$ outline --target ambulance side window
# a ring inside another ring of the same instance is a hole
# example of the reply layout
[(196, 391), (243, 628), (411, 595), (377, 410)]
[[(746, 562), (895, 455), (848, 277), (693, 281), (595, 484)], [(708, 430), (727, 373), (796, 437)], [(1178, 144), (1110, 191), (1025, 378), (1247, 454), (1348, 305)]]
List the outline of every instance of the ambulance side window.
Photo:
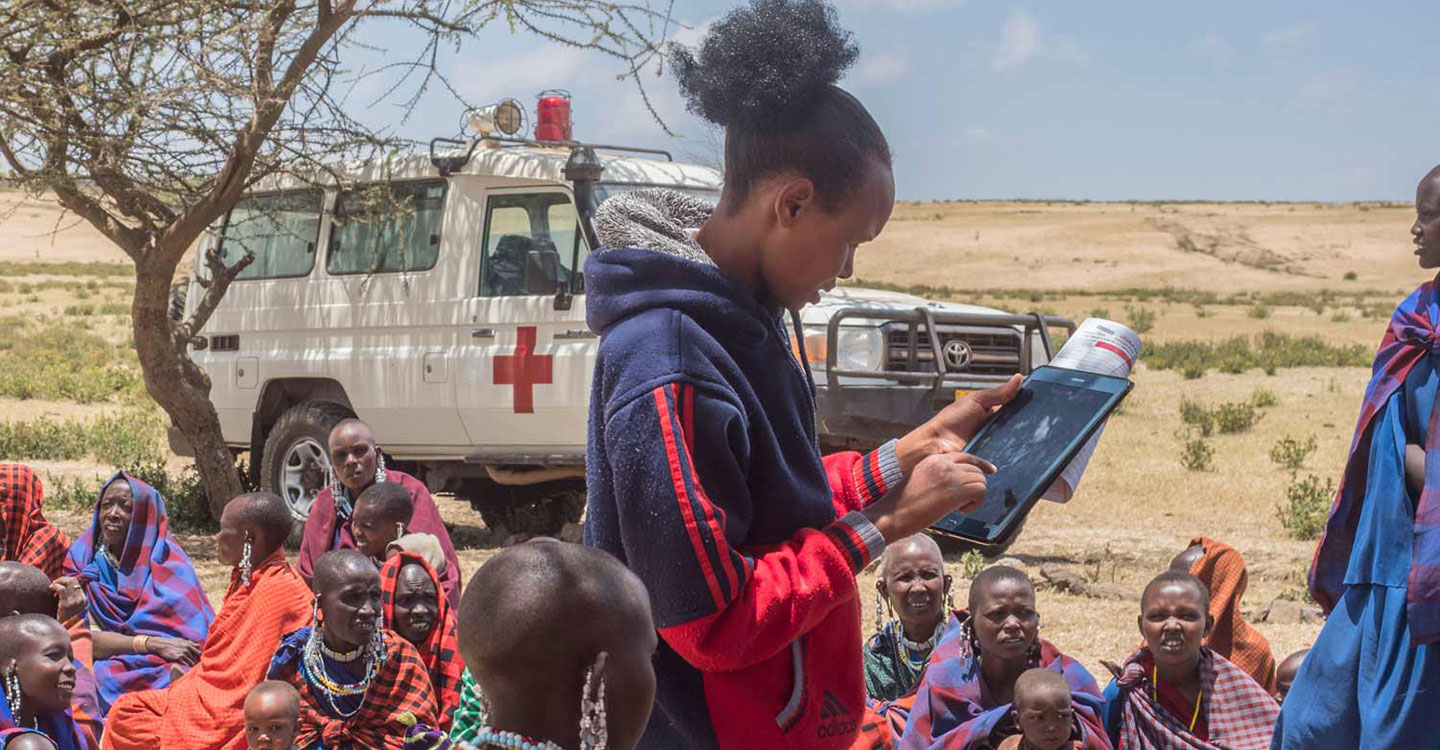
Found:
[(341, 192), (337, 198), (326, 270), (333, 275), (347, 274), (426, 271), (433, 267), (438, 258), (446, 191), (445, 181), (423, 181), (369, 186)]
[[(530, 264), (530, 284), (549, 288), (569, 283), (572, 273), (571, 265), (577, 228), (576, 214), (568, 194), (557, 192), (491, 195), (487, 204), (484, 251), (479, 290), (481, 296), (515, 296), (538, 293), (532, 289), (527, 291), (526, 267)], [(584, 251), (582, 239), (581, 256), (583, 263)]]
[(237, 202), (227, 215), (220, 238), (220, 252), (226, 266), (232, 266), (244, 257), (247, 251), (255, 257), (237, 276), (237, 280), (295, 277), (307, 276), (313, 267), (319, 231), (323, 196), (317, 189), (246, 197)]

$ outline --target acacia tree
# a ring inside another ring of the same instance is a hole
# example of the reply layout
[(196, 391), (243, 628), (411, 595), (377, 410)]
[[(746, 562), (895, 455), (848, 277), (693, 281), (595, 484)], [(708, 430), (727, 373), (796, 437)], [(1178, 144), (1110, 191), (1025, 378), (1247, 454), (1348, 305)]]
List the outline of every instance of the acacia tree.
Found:
[(211, 379), (189, 356), (189, 348), (236, 276), (254, 257), (249, 252), (227, 265), (214, 242), (205, 257), (204, 292), (187, 318), (173, 321), (169, 313), (172, 286), (186, 251), (257, 182), (283, 174), (310, 179), (338, 160), (409, 146), (364, 126), (346, 109), (347, 93), (356, 76), (342, 65), (362, 24), (404, 24), (410, 38), (420, 38), (419, 52), (389, 64), (387, 99), (409, 96), (410, 105), (430, 86), (449, 86), (440, 59), (498, 20), (511, 32), (525, 32), (615, 59), (620, 77), (638, 78), (668, 28), (668, 17), (639, 0), (616, 3), (602, 0), (13, 0), (0, 6), (0, 154), (27, 193), (53, 195), (64, 208), (91, 224), (133, 260), (136, 281), (131, 308), (134, 341), (147, 390), (193, 447), (213, 515), (242, 488), (210, 398)]

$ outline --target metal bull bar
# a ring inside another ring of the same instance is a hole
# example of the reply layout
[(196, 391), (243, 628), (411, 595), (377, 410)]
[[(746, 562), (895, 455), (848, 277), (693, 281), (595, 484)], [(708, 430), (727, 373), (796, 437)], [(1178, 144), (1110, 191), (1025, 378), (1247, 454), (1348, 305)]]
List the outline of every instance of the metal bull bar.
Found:
[[(954, 325), (993, 328), (1022, 328), (1020, 347), (1020, 373), (1029, 374), (1032, 358), (1031, 345), (1032, 333), (1038, 331), (1047, 361), (1054, 355), (1049, 329), (1050, 325), (1060, 327), (1073, 334), (1077, 326), (1072, 319), (1056, 316), (1045, 316), (1038, 312), (1018, 315), (938, 311), (927, 306), (922, 306), (906, 311), (860, 307), (841, 308), (829, 320), (827, 334), (826, 372), (827, 385), (833, 393), (839, 393), (842, 387), (839, 381), (841, 377), (904, 382), (929, 383), (937, 400), (947, 384), (974, 383), (1004, 383), (1009, 377), (947, 371), (937, 326)], [(912, 366), (918, 363), (920, 327), (925, 328), (935, 372), (874, 371), (838, 369), (838, 336), (842, 322), (850, 318), (857, 318), (909, 323), (909, 360)]]

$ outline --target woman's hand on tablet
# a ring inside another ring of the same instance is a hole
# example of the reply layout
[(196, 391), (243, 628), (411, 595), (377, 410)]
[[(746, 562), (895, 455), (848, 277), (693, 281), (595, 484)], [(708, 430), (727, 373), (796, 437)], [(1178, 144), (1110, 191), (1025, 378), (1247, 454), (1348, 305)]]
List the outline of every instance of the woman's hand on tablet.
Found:
[(922, 531), (952, 511), (968, 512), (984, 502), (988, 475), (995, 472), (995, 467), (984, 459), (957, 452), (932, 454), (920, 460), (904, 484), (895, 492), (865, 508), (863, 512), (889, 544)]
[(1013, 399), (1020, 389), (1022, 377), (1017, 373), (1003, 385), (969, 394), (946, 407), (938, 414), (900, 439), (897, 444), (897, 453), (903, 473), (909, 478), (925, 457), (937, 454), (959, 453), (999, 408)]

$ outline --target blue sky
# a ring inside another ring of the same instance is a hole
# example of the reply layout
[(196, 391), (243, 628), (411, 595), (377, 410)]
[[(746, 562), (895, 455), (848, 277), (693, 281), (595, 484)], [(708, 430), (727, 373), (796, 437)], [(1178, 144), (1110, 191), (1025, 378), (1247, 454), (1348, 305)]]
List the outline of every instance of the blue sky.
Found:
[[(880, 122), (894, 149), (898, 196), (910, 200), (997, 198), (1296, 200), (1410, 200), (1419, 177), (1440, 160), (1440, 91), (1434, 55), (1440, 24), (1434, 1), (1364, 3), (1339, 1), (1163, 3), (1134, 1), (1013, 3), (996, 0), (836, 0), (842, 23), (857, 35), (862, 59), (842, 84), (858, 95)], [(512, 96), (530, 107), (541, 88), (567, 88), (575, 95), (575, 136), (587, 140), (669, 148), (691, 158), (713, 158), (718, 140), (685, 111), (671, 78), (646, 77), (652, 98), (677, 137), (667, 137), (644, 110), (632, 83), (613, 80), (619, 70), (611, 60), (510, 33), (498, 24), (487, 37), (443, 58), (459, 90), (476, 103)], [(371, 77), (351, 100), (363, 119), (417, 139), (454, 132), (462, 108), (451, 95), (434, 90), (406, 117), (393, 103), (361, 110), (381, 82)], [(732, 3), (709, 0), (676, 0), (674, 15), (688, 26), (677, 37), (690, 42)], [(412, 51), (410, 39), (384, 27), (370, 27), (360, 38), (390, 47), (389, 57)], [(376, 65), (378, 52), (353, 57), (355, 69)]]

